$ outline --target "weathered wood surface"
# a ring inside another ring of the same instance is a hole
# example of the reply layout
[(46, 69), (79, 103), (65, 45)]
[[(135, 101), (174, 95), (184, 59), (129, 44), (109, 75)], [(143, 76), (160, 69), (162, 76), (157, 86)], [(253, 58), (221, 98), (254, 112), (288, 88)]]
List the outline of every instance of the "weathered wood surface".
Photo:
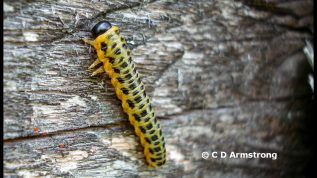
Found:
[[(4, 4), (4, 177), (147, 177), (152, 176), (169, 177), (303, 177), (310, 157), (311, 147), (307, 143), (309, 130), (305, 126), (309, 121), (311, 92), (307, 82), (307, 73), (309, 66), (302, 50), (305, 44), (305, 39), (312, 39), (313, 23), (313, 0), (269, 1), (246, 1), (221, 0), (207, 1), (171, 0), (149, 1), (128, 0), (124, 1), (47, 1), (43, 0), (29, 1), (6, 1)], [(122, 109), (107, 76), (89, 77), (90, 73), (87, 68), (96, 56), (92, 50), (81, 42), (81, 38), (90, 36), (89, 29), (101, 19), (106, 19), (118, 26), (133, 46), (133, 55), (161, 122), (166, 141), (168, 164), (159, 170), (148, 169), (145, 165), (141, 147)], [(278, 159), (201, 159), (202, 151), (251, 152), (278, 152)], [(33, 128), (40, 128), (39, 133), (35, 132)], [(59, 144), (64, 144), (65, 148), (60, 148)]]

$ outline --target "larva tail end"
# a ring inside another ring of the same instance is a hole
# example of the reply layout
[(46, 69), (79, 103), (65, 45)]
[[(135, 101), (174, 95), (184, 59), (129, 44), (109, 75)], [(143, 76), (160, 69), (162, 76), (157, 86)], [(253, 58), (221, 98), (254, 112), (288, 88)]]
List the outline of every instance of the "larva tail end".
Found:
[(158, 169), (162, 167), (166, 162), (164, 158), (164, 161), (162, 162), (163, 161), (159, 162), (152, 162), (149, 156), (145, 156), (147, 157), (145, 158), (147, 163), (149, 167)]

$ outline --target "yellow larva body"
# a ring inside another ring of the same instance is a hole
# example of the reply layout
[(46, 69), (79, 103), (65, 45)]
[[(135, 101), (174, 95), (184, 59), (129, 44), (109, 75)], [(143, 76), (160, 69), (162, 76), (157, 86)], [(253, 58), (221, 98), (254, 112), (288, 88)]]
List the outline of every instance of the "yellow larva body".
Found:
[(130, 50), (127, 46), (125, 38), (119, 33), (119, 28), (113, 25), (110, 29), (96, 37), (95, 41), (83, 40), (91, 45), (96, 49), (98, 58), (92, 66), (93, 67), (102, 62), (103, 68), (98, 69), (97, 73), (102, 73), (103, 70), (107, 72), (111, 79), (111, 82), (115, 88), (116, 95), (122, 102), (123, 111), (128, 114), (129, 120), (134, 127), (136, 134), (140, 139), (141, 143), (144, 148), (145, 159), (149, 166), (154, 167), (159, 167), (166, 163), (166, 152), (164, 138), (161, 129), (159, 120), (157, 119), (154, 111), (151, 106), (150, 99), (146, 94), (144, 85), (140, 78), (140, 76), (136, 70), (135, 65), (131, 57)]

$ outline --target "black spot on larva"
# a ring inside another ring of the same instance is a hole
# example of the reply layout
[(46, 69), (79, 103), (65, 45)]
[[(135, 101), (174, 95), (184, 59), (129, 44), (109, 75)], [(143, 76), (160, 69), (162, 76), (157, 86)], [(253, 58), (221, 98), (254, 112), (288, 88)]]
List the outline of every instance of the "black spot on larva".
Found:
[(128, 66), (129, 65), (125, 62), (124, 61), (121, 65), (122, 68), (124, 68)]
[(121, 42), (124, 42), (126, 40), (122, 37), (120, 38)]
[(111, 40), (113, 36), (111, 33), (108, 37), (109, 40)]
[(127, 50), (127, 55), (130, 55), (131, 54), (130, 50)]
[(143, 90), (144, 89), (144, 85), (141, 85), (141, 88), (139, 89)]
[(151, 130), (149, 134), (151, 135), (155, 132), (154, 128), (153, 130)]
[(144, 119), (144, 122), (148, 122), (150, 119), (150, 117), (148, 117)]
[(164, 149), (165, 147), (164, 137), (162, 139), (163, 145), (162, 145)]
[(157, 135), (155, 135), (151, 137), (152, 141), (156, 141), (158, 139)]
[(124, 75), (129, 73), (129, 69), (127, 69), (128, 70), (125, 70), (124, 74), (123, 72)]
[(152, 130), (152, 126), (153, 127), (151, 123), (150, 123), (145, 127), (150, 130), (151, 128)]
[(154, 153), (153, 149), (149, 148), (149, 152), (152, 154), (154, 154)]
[(167, 152), (166, 151), (165, 144), (163, 148), (163, 153)]
[(139, 109), (141, 109), (146, 105), (143, 104), (142, 103), (139, 107)]
[(101, 42), (101, 50), (106, 51), (107, 48), (107, 44), (105, 42)]
[(161, 147), (157, 147), (153, 149), (156, 151), (157, 152), (161, 151)]
[(164, 164), (161, 162), (156, 165), (161, 166)]
[(158, 123), (157, 122), (157, 119), (155, 117), (154, 119), (154, 124)]
[(160, 144), (159, 140), (158, 142), (155, 142), (154, 144), (155, 146)]
[(118, 82), (123, 83), (125, 81), (120, 77), (117, 78)]
[(139, 103), (142, 99), (141, 95), (140, 95), (138, 96), (133, 100), (137, 103)]
[(133, 83), (128, 87), (132, 90), (136, 88), (136, 84), (134, 83)]
[(113, 50), (117, 45), (117, 43), (113, 43), (111, 47)]
[(150, 112), (147, 114), (151, 115), (148, 117), (155, 118), (153, 115), (153, 112), (155, 111)]
[(145, 137), (146, 142), (150, 144), (151, 144), (151, 142), (149, 138)]
[(133, 73), (136, 74), (137, 73), (136, 68), (133, 68)]
[(109, 60), (110, 63), (113, 64), (115, 60), (115, 58), (110, 57)]
[(166, 160), (165, 160), (161, 163), (165, 164), (166, 162)]
[[(148, 97), (147, 102), (148, 104), (150, 101)], [(144, 95), (146, 96), (145, 92)]]
[(127, 102), (129, 106), (129, 107), (133, 109), (135, 107), (134, 103), (130, 100), (127, 100)]
[(141, 79), (139, 77), (137, 81), (139, 85), (140, 83), (141, 85)]
[(135, 90), (132, 94), (133, 96), (137, 95), (139, 91), (137, 90)]
[[(132, 63), (132, 57), (129, 57), (128, 61), (131, 63)], [(129, 55), (129, 54), (128, 53), (128, 55)]]
[(133, 114), (134, 118), (139, 122), (140, 122), (140, 116), (136, 115), (138, 114)]
[(122, 48), (127, 49), (127, 47), (125, 43), (123, 43), (122, 46)]
[(120, 73), (120, 70), (114, 67), (113, 69), (115, 73)]
[(162, 136), (162, 130), (160, 130), (159, 133), (160, 136)]
[(124, 58), (122, 57), (120, 57), (119, 61), (118, 59), (118, 64), (122, 62)]
[(164, 158), (160, 157), (157, 157), (156, 160), (158, 161), (160, 161)]
[(129, 90), (128, 89), (123, 87), (122, 89), (121, 87), (121, 91), (125, 94), (127, 94), (125, 95), (129, 94)]
[(158, 129), (160, 128), (160, 124), (158, 123), (156, 126), (157, 130)]
[(120, 48), (117, 48), (114, 53), (117, 55), (120, 55), (121, 53), (121, 52)]
[(147, 111), (145, 110), (143, 110), (140, 115), (143, 117), (146, 115), (147, 115)]
[(155, 158), (151, 158), (151, 161), (154, 162), (156, 161)]
[[(150, 103), (149, 106), (149, 111), (152, 111), (152, 107)], [(146, 102), (149, 103), (149, 101)]]
[(125, 78), (126, 80), (130, 80), (132, 76), (130, 73), (126, 75)]
[(126, 83), (130, 84), (134, 82), (134, 79), (132, 79)]
[(119, 34), (119, 30), (117, 29), (116, 28), (115, 33)]
[(133, 78), (128, 81), (128, 83), (129, 85), (133, 83), (136, 83), (134, 82), (135, 78), (134, 76)]
[(139, 129), (140, 127), (141, 132), (145, 134), (146, 133), (146, 129), (145, 131), (144, 127), (140, 126)]

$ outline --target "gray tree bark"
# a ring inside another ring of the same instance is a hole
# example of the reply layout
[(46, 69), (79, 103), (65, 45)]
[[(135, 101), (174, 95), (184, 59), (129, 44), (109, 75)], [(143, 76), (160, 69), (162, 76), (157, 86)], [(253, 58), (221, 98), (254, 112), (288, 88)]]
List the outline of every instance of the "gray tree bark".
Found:
[[(193, 177), (224, 177), (228, 178), (245, 177), (303, 177), (312, 151), (309, 134), (310, 114), (312, 94), (307, 81), (309, 65), (302, 49), (305, 45), (305, 40), (313, 39), (313, 0), (270, 1), (254, 0), (202, 0), (196, 1), (158, 0), (141, 1), (137, 0), (113, 1), (69, 1), (65, 0), (57, 1), (40, 0), (32, 1), (6, 1), (4, 3), (4, 143), (4, 177)], [(91, 37), (90, 30), (93, 25), (104, 18), (119, 27), (133, 48), (132, 53), (134, 59), (146, 85), (146, 91), (152, 98), (154, 107), (160, 120), (166, 140), (167, 156), (167, 164), (160, 169), (149, 169), (145, 164), (143, 150), (117, 98), (107, 75), (92, 77), (87, 69), (96, 57), (94, 51), (80, 40), (85, 37)], [(202, 159), (201, 153), (218, 151), (243, 153), (247, 152), (277, 153), (278, 159)]]

